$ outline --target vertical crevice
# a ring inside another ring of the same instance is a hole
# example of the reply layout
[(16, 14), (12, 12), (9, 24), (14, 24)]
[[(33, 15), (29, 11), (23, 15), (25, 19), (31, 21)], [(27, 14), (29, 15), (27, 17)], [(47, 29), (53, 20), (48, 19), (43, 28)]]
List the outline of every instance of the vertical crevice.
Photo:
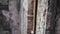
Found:
[(34, 34), (36, 34), (36, 26), (37, 16), (37, 12), (38, 0), (36, 0), (35, 12), (35, 23), (34, 30)]

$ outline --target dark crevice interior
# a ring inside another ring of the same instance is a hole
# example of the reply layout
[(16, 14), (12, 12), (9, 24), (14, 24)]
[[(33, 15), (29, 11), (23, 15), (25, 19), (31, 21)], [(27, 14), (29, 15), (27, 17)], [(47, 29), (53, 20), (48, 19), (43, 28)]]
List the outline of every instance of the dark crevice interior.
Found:
[(60, 0), (57, 0), (57, 15), (60, 14)]

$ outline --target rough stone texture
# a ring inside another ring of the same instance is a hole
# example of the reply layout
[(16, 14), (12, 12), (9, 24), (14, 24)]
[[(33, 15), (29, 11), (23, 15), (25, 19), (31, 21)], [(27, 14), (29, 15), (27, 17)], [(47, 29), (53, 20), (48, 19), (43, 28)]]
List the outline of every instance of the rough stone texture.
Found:
[(48, 0), (38, 0), (38, 4), (37, 11), (37, 20), (36, 24), (37, 22), (36, 29), (36, 34), (45, 34), (46, 28), (46, 22), (47, 14), (48, 4)]
[[(0, 8), (1, 12), (5, 16), (7, 23), (9, 23), (11, 29), (11, 32), (12, 32), (11, 34), (27, 34), (27, 22), (29, 22), (27, 21), (27, 17), (28, 17), (27, 14), (28, 13), (28, 0), (9, 0), (9, 3), (8, 0), (0, 0), (0, 3), (4, 5), (8, 5), (8, 8), (9, 10), (8, 11), (4, 9), (7, 8), (6, 6), (4, 6), (2, 8), (4, 8), (2, 11)], [(19, 2), (19, 7), (18, 7), (18, 2)], [(8, 1), (8, 4), (7, 4)], [(20, 1), (20, 2), (19, 2)], [(21, 4), (21, 5), (20, 4)], [(0, 6), (1, 6), (1, 5)], [(5, 7), (5, 8), (4, 7)], [(3, 19), (4, 19), (4, 18)], [(2, 20), (1, 20), (2, 21)], [(6, 28), (6, 27), (5, 28)]]
[[(31, 31), (33, 31), (34, 28), (33, 28), (33, 19), (34, 19), (35, 15), (33, 15), (33, 8), (34, 8), (34, 0), (28, 0), (27, 3), (25, 2), (25, 0), (21, 0), (19, 4), (21, 4), (21, 5), (16, 4), (19, 2), (19, 0), (9, 0), (9, 3), (8, 0), (0, 0), (0, 2), (1, 4), (0, 4), (0, 10), (2, 10), (2, 13), (6, 17), (6, 20), (8, 22), (10, 26), (9, 26), (12, 29), (12, 34), (16, 34), (15, 32), (16, 30), (19, 30), (19, 31), (17, 31), (17, 34), (19, 33), (20, 34), (22, 33), (22, 34), (26, 34), (26, 33), (23, 33), (23, 32), (27, 32), (26, 30), (28, 30), (28, 33), (27, 34), (31, 34)], [(27, 29), (27, 22), (28, 22), (28, 29)], [(19, 14), (18, 14), (18, 10), (21, 10), (19, 11)], [(28, 21), (26, 21), (28, 17)], [(28, 6), (27, 6), (27, 3), (28, 3)], [(28, 10), (28, 12), (26, 10)], [(29, 14), (27, 15), (27, 13)], [(4, 8), (2, 9), (2, 8)], [(7, 11), (7, 10), (9, 10)], [(27, 17), (25, 18), (25, 17)], [(24, 31), (22, 32), (22, 31)], [(26, 3), (26, 4), (25, 4)], [(18, 5), (18, 6), (17, 6)], [(20, 6), (20, 7), (19, 7)], [(27, 7), (26, 7), (27, 6)], [(29, 7), (28, 7), (29, 6)], [(17, 7), (18, 7), (18, 8)], [(20, 8), (21, 8), (21, 9)], [(29, 9), (29, 10), (28, 10)], [(0, 12), (1, 13), (1, 12)], [(19, 16), (18, 15), (19, 15)], [(24, 22), (25, 21), (25, 22)], [(26, 28), (26, 29), (25, 29)]]
[(57, 7), (56, 18), (56, 28), (55, 26), (56, 30), (55, 28), (56, 32), (54, 33), (59, 34), (60, 34), (60, 3), (59, 5), (60, 1), (60, 0), (57, 0)]
[(28, 0), (28, 25), (27, 34), (32, 34), (31, 31), (33, 31), (33, 27), (34, 29), (33, 25), (34, 21), (33, 23), (34, 18), (33, 20), (34, 16), (34, 10), (33, 12), (34, 6), (34, 1), (36, 0)]
[[(9, 33), (10, 34), (11, 32), (10, 32), (10, 26), (9, 26), (9, 22), (7, 21), (7, 17), (8, 15), (4, 14), (10, 11), (8, 11), (8, 2), (7, 2), (8, 0), (5, 1), (4, 0), (0, 0), (0, 34), (6, 34), (6, 33)], [(4, 12), (6, 12), (4, 13)]]
[[(19, 0), (9, 0), (9, 5), (8, 9), (10, 9), (8, 11), (3, 9), (1, 13), (6, 17), (7, 24), (8, 23), (9, 23), (11, 30), (11, 34), (27, 34), (27, 17), (28, 5), (28, 1), (26, 0), (20, 0), (23, 2), (18, 3), (21, 4), (21, 7), (19, 10), (20, 10), (18, 13), (17, 4), (19, 1)], [(20, 19), (21, 19), (21, 20), (20, 21)], [(20, 6), (20, 5), (19, 5), (19, 6)]]
[(56, 22), (55, 24), (56, 19), (55, 21), (56, 15), (56, 1), (58, 0), (49, 0), (48, 3), (48, 9), (47, 20), (47, 26), (46, 31), (47, 29), (46, 34), (55, 34), (55, 30)]
[(27, 21), (28, 23), (27, 19), (28, 7), (28, 0), (21, 0), (21, 6), (20, 13), (21, 17), (20, 15), (20, 22), (21, 20), (20, 24), (21, 34), (27, 34)]
[[(18, 19), (20, 19), (18, 18), (18, 11), (17, 11), (17, 0), (11, 0), (9, 1), (9, 16), (10, 16), (10, 19), (12, 19), (10, 20), (11, 21), (10, 23), (10, 26), (12, 30), (12, 34), (18, 34)], [(12, 21), (11, 20), (12, 20)]]
[(0, 0), (0, 3), (4, 4), (2, 5), (7, 5), (9, 0)]
[(2, 10), (3, 15), (6, 17), (6, 20), (10, 25), (11, 30), (12, 34), (17, 34), (18, 32), (18, 17), (17, 4), (17, 0), (10, 0), (9, 3), (9, 11)]

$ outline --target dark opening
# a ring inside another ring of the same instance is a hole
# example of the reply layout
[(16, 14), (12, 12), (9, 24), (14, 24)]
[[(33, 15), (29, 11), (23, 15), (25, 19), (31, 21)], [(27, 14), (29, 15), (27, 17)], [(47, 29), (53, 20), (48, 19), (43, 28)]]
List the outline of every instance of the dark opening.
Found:
[(36, 0), (35, 12), (35, 23), (34, 30), (34, 34), (36, 34), (36, 26), (37, 16), (37, 12), (38, 0)]

